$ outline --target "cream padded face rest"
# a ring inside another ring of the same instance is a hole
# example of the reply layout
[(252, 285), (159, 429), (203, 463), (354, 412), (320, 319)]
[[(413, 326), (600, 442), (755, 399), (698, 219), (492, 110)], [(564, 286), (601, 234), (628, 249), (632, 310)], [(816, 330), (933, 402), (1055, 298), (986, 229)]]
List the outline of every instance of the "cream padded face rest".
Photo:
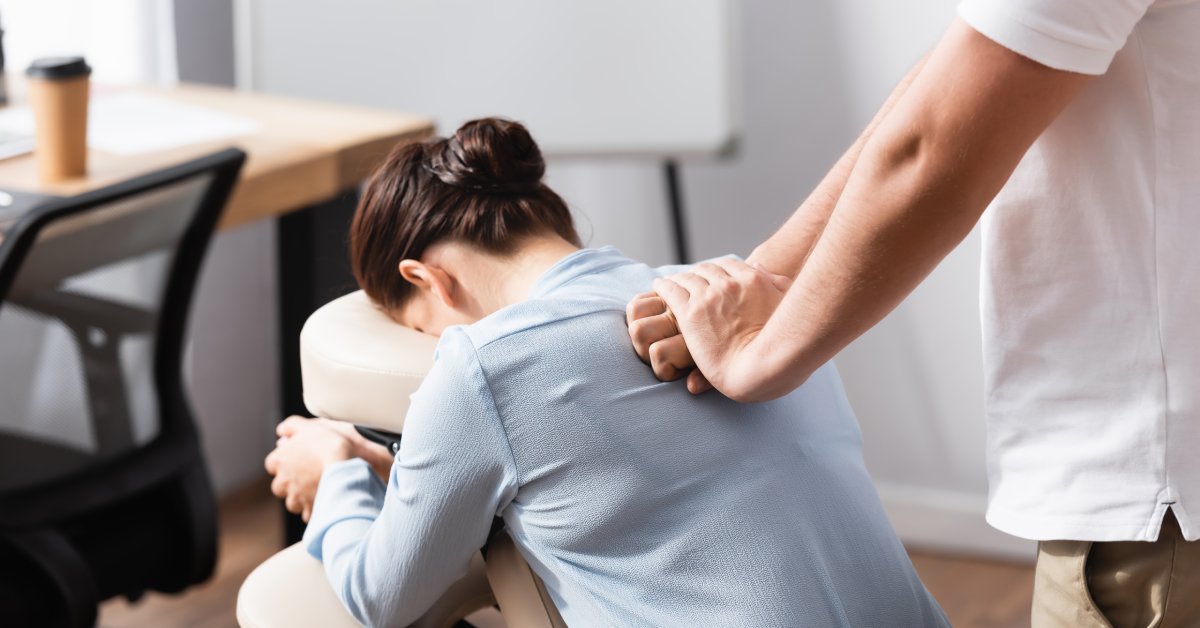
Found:
[(399, 433), (402, 429), (411, 394), (416, 390), (432, 365), (437, 338), (400, 325), (381, 310), (360, 290), (325, 304), (309, 317), (300, 335), (300, 356), (305, 405), (313, 415)]

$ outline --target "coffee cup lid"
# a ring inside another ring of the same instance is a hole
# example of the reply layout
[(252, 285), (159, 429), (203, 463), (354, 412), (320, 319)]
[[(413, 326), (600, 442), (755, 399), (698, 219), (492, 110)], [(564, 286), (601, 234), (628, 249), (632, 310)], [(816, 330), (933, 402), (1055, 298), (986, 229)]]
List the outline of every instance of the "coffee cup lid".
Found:
[(32, 62), (26, 71), (27, 77), (43, 79), (58, 79), (71, 78), (90, 75), (91, 69), (87, 64), (83, 57), (75, 56), (73, 57), (53, 57), (37, 59)]

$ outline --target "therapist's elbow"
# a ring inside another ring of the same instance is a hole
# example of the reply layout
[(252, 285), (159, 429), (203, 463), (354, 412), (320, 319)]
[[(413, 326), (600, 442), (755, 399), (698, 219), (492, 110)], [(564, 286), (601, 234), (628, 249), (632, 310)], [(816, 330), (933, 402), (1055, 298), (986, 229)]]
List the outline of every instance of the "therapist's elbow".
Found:
[(866, 146), (860, 159), (865, 171), (876, 179), (893, 181), (902, 180), (918, 181), (930, 179), (936, 172), (947, 169), (953, 148), (945, 145), (937, 136), (937, 132), (926, 125), (919, 125), (902, 121), (892, 121), (878, 129)]
[(940, 216), (950, 221), (940, 224), (949, 231), (968, 230), (1010, 175), (1016, 164), (991, 148), (997, 144), (992, 134), (980, 129), (961, 128), (933, 113), (926, 112), (907, 119), (888, 120), (872, 137), (860, 158), (863, 173), (869, 180), (866, 187), (910, 210), (915, 210), (932, 219)]

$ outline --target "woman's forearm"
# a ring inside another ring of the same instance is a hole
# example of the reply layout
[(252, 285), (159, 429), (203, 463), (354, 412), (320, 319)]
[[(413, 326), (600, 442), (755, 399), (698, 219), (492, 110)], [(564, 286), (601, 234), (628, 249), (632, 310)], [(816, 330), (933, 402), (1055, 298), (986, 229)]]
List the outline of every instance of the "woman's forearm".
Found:
[(865, 129), (782, 227), (752, 252), (747, 261), (761, 266), (774, 273), (794, 278), (804, 265), (843, 192), (847, 181), (864, 147), (884, 119), (907, 90), (924, 65), (927, 57), (922, 57), (897, 85)]

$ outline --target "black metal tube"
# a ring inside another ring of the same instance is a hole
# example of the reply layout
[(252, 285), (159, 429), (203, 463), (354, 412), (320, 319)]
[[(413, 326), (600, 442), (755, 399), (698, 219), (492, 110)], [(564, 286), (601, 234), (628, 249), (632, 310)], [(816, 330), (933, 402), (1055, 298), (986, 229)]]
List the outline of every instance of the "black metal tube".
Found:
[(687, 234), (687, 226), (678, 163), (672, 159), (667, 159), (664, 165), (664, 169), (669, 205), (671, 227), (674, 244), (676, 261), (682, 264), (690, 263), (691, 257)]

